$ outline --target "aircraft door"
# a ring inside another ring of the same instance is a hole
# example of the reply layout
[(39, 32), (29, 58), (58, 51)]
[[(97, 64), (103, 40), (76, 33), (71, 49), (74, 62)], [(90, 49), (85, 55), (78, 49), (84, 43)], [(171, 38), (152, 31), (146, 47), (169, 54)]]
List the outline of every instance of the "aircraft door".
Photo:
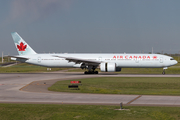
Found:
[(139, 59), (137, 57), (135, 60), (136, 63), (139, 63)]
[(98, 61), (102, 61), (102, 57), (100, 57), (99, 56)]
[(163, 63), (163, 57), (160, 57), (160, 63)]
[(38, 63), (41, 63), (41, 57), (38, 57)]

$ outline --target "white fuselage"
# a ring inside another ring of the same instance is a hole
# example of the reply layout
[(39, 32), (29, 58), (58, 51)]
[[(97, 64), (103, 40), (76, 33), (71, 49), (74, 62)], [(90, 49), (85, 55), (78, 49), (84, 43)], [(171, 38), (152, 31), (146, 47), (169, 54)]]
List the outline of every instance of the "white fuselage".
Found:
[(94, 53), (88, 54), (87, 53), (81, 54), (39, 54), (34, 51), (21, 37), (17, 32), (12, 32), (11, 34), (17, 50), (19, 54), (18, 56), (11, 56), (13, 60), (15, 60), (23, 62), (42, 66), (49, 67), (78, 67), (84, 69), (84, 68), (89, 70), (84, 73), (87, 74), (99, 74), (97, 73), (99, 72), (94, 70), (99, 66), (100, 70), (103, 72), (116, 72), (121, 71), (121, 68), (163, 68), (163, 74), (165, 74), (164, 70), (168, 67), (177, 64), (177, 61), (175, 60), (171, 57), (165, 55), (155, 54), (123, 54), (119, 53), (113, 54), (92, 54)]
[(64, 58), (62, 58), (54, 57), (54, 55), (65, 57), (72, 57), (81, 59), (97, 61), (109, 63), (116, 63), (117, 68), (118, 67), (125, 68), (159, 68), (168, 67), (177, 64), (177, 61), (175, 60), (171, 57), (165, 55), (155, 54), (118, 54), (113, 53), (115, 54), (42, 54), (24, 55), (22, 57), (30, 58), (28, 60), (20, 59), (15, 59), (18, 61), (24, 62), (37, 65), (48, 67), (80, 67), (82, 63), (75, 64), (77, 63), (73, 62), (70, 62)]

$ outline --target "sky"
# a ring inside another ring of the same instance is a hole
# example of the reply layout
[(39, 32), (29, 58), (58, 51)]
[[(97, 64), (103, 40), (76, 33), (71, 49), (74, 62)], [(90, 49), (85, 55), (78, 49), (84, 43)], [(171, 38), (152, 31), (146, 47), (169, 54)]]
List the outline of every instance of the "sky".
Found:
[(2, 52), (6, 55), (16, 55), (18, 54), (11, 36), (11, 32), (16, 32), (38, 53), (125, 53), (148, 53), (152, 51), (152, 46), (154, 53), (180, 53), (180, 2), (179, 0), (2, 0), (0, 6), (0, 52)]

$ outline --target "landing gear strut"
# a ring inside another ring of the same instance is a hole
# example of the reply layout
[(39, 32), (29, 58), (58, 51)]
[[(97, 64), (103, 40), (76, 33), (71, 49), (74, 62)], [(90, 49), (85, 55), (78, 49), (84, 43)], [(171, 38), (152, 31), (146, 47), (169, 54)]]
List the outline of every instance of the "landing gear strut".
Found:
[(162, 74), (165, 75), (165, 71), (167, 68), (168, 67), (164, 67), (163, 70)]
[(164, 68), (162, 74), (165, 75), (165, 70)]

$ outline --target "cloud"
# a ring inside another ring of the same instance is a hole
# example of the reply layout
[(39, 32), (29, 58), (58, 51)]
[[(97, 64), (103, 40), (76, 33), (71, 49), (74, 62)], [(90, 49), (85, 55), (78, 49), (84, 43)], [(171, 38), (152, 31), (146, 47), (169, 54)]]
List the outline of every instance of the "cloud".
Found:
[(72, 3), (72, 0), (14, 0), (11, 2), (10, 17), (10, 18), (14, 20), (18, 20), (24, 18), (25, 16), (27, 20), (28, 19), (32, 21), (47, 17), (55, 12), (59, 10), (69, 10), (70, 7)]

